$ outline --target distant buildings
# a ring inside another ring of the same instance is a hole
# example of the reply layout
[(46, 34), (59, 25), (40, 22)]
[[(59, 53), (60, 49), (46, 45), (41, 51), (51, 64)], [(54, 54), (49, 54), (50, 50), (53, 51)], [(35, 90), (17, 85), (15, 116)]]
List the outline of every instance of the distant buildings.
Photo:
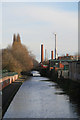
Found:
[(66, 56), (62, 56), (58, 57), (58, 59), (57, 60), (53, 59), (49, 60), (49, 68), (50, 72), (52, 70), (54, 70), (58, 72), (58, 78), (63, 77), (64, 78), (68, 78), (76, 81), (80, 81), (80, 60), (78, 60), (78, 56), (74, 56), (66, 54)]
[(64, 78), (68, 79), (68, 78), (76, 81), (80, 81), (80, 60), (77, 59), (80, 59), (80, 56), (76, 55), (74, 56), (67, 54), (63, 56), (60, 56), (56, 59), (54, 59), (53, 51), (51, 51), (51, 59), (49, 60), (47, 60), (47, 63), (44, 59), (44, 48), (42, 47), (44, 47), (42, 43), (41, 46), (41, 67), (46, 69), (47, 67), (49, 70), (50, 71), (54, 70), (58, 72), (58, 78)]
[(65, 55), (67, 56), (60, 56), (59, 55), (58, 60), (78, 60), (78, 56), (77, 55), (73, 56), (68, 54)]
[(16, 45), (21, 45), (21, 41), (19, 33), (16, 37), (15, 33), (13, 37), (13, 42), (12, 46), (16, 46), (14, 45), (18, 46)]

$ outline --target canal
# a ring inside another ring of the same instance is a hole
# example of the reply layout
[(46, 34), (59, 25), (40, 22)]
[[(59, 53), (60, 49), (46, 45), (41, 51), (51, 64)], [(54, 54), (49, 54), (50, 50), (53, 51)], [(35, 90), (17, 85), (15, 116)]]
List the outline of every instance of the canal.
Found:
[(76, 110), (76, 105), (70, 102), (69, 97), (69, 96), (65, 94), (63, 90), (59, 87), (57, 83), (51, 82), (48, 78), (44, 77), (36, 76), (33, 77), (34, 76), (30, 77), (24, 82), (15, 96), (9, 107), (6, 112), (4, 116), (4, 118), (78, 118), (79, 116)]

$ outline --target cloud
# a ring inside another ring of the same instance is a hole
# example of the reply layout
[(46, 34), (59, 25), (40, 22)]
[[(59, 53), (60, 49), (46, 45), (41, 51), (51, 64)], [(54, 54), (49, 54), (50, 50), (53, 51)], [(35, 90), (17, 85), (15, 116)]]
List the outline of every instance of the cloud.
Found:
[[(54, 37), (53, 32), (55, 32), (57, 33), (58, 41), (58, 52), (60, 55), (63, 51), (64, 54), (66, 51), (69, 52), (77, 51), (77, 46), (78, 46), (77, 42), (78, 40), (77, 36), (78, 30), (78, 15), (76, 11), (66, 11), (59, 9), (55, 8), (57, 7), (53, 5), (53, 7), (52, 7), (47, 4), (47, 6), (45, 5), (41, 6), (43, 5), (41, 3), (37, 4), (39, 5), (30, 3), (29, 4), (19, 3), (6, 3), (8, 4), (3, 4), (3, 41), (6, 39), (5, 43), (5, 47), (8, 43), (11, 43), (11, 39), (14, 32), (17, 33), (18, 31), (21, 35), (23, 43), (27, 45), (33, 52), (34, 50), (35, 55), (40, 56), (37, 54), (40, 54), (40, 44), (43, 43), (47, 49), (47, 51), (50, 51), (52, 49), (54, 49)], [(73, 47), (72, 45), (73, 42)], [(49, 53), (51, 52), (47, 52)]]
[(77, 17), (79, 16), (75, 13), (77, 12), (67, 12), (54, 9), (56, 8), (52, 9), (51, 9), (47, 7), (43, 7), (37, 6), (39, 7), (31, 5), (29, 7), (29, 5), (27, 6), (21, 6), (17, 8), (17, 6), (13, 6), (16, 8), (11, 9), (11, 12), (9, 7), (8, 9), (7, 7), (8, 15), (5, 17), (7, 17), (11, 20), (7, 21), (8, 22), (10, 23), (11, 21), (11, 25), (14, 21), (14, 24), (17, 24), (17, 26), (20, 21), (22, 24), (22, 26), (24, 22), (26, 24), (24, 25), (29, 25), (30, 27), (30, 25), (39, 23), (38, 26), (42, 21), (42, 23), (46, 24), (44, 23), (49, 24), (53, 24), (53, 26), (56, 25), (54, 26), (58, 26), (62, 27), (61, 26), (65, 28), (69, 28), (67, 27), (71, 28), (76, 27), (76, 24), (73, 24), (77, 22)]

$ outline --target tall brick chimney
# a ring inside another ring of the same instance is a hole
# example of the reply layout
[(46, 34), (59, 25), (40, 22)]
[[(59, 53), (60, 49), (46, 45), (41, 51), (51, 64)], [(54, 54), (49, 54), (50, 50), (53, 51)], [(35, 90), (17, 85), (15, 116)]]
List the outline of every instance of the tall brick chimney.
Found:
[(41, 64), (44, 60), (44, 55), (43, 44), (41, 44)]
[(54, 59), (53, 51), (51, 51), (51, 59)]

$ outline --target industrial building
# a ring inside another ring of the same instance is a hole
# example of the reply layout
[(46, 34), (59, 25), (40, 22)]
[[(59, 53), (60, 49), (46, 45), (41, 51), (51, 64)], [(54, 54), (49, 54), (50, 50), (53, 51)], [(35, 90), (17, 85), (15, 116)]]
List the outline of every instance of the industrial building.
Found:
[(57, 53), (56, 37), (56, 35), (55, 33), (55, 59), (54, 57), (54, 53), (52, 50), (51, 53), (51, 58), (47, 64), (45, 64), (46, 58), (46, 53), (45, 56), (45, 61), (44, 58), (44, 53), (43, 44), (41, 44), (41, 62), (40, 66), (45, 69), (48, 68), (50, 72), (51, 71), (53, 70), (57, 71), (58, 75), (58, 78), (64, 78), (73, 80), (78, 81), (80, 81), (80, 60), (78, 60), (78, 57), (80, 59), (80, 56), (76, 55), (74, 56), (67, 54), (63, 56), (59, 56), (59, 57), (56, 55)]
[(56, 59), (52, 60), (53, 59), (49, 60), (49, 68), (50, 72), (52, 70), (54, 70), (58, 72), (58, 78), (62, 77), (65, 78), (69, 78), (69, 64), (70, 60), (54, 60)]

